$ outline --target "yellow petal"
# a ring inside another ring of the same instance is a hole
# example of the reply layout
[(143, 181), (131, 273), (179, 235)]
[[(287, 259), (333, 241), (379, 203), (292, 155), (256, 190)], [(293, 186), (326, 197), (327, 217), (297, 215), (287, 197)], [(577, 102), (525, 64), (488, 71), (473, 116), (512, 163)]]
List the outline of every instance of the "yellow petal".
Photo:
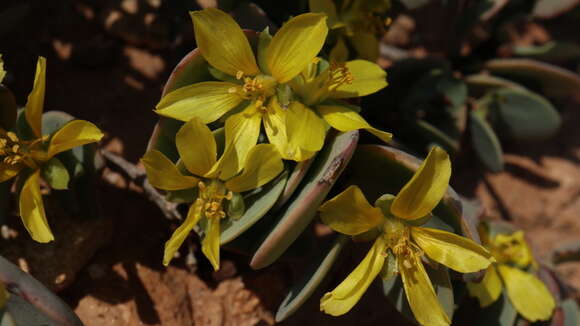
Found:
[(226, 182), (226, 187), (232, 191), (238, 193), (257, 188), (269, 182), (283, 170), (284, 166), (281, 156), (275, 147), (270, 144), (258, 144), (251, 149), (247, 156), (242, 173)]
[(176, 166), (167, 157), (157, 150), (151, 150), (146, 152), (141, 161), (145, 168), (147, 176), (149, 181), (154, 187), (165, 190), (181, 190), (196, 187), (199, 181), (196, 177), (182, 175)]
[(361, 263), (347, 276), (345, 280), (341, 283), (331, 292), (326, 293), (321, 300), (320, 305), (320, 310), (330, 315), (337, 316), (347, 313), (360, 299), (372, 282), (380, 272), (385, 261), (386, 256), (386, 245), (381, 236), (375, 241), (373, 246)]
[(191, 231), (195, 226), (198, 222), (201, 217), (201, 207), (198, 202), (194, 202), (189, 208), (187, 216), (185, 220), (174, 232), (169, 240), (165, 243), (163, 263), (166, 267), (175, 255), (175, 253), (180, 247)]
[(193, 118), (181, 127), (176, 135), (176, 145), (181, 159), (188, 170), (193, 174), (201, 176), (208, 172), (216, 162), (217, 158), (217, 152), (215, 139), (210, 129), (198, 118)]
[(322, 116), (324, 120), (330, 124), (333, 128), (343, 132), (360, 129), (364, 129), (371, 133), (385, 142), (389, 142), (392, 138), (392, 134), (374, 128), (356, 112), (346, 107), (338, 105), (320, 105), (316, 107), (318, 111)]
[(346, 66), (352, 75), (352, 83), (341, 85), (329, 96), (333, 98), (343, 98), (360, 97), (374, 93), (388, 85), (386, 79), (386, 72), (378, 65), (369, 61), (363, 60), (354, 60), (346, 63)]
[(21, 170), (23, 166), (19, 164), (15, 165), (11, 165), (3, 163), (0, 162), (0, 183), (4, 182), (16, 176)]
[(517, 268), (512, 267), (499, 263), (498, 268), (499, 273), (503, 280), (510, 300), (513, 305), (516, 309), (523, 317), (532, 322), (540, 320), (548, 320), (552, 314), (555, 307), (555, 302), (553, 297), (543, 282), (530, 273), (525, 272)]
[(188, 121), (194, 117), (198, 117), (206, 124), (215, 121), (242, 102), (243, 100), (239, 95), (229, 91), (232, 89), (239, 88), (239, 85), (226, 82), (209, 81), (194, 84), (183, 87), (171, 92), (163, 97), (156, 107), (156, 113), (163, 116), (183, 121)]
[(103, 136), (104, 135), (100, 129), (90, 122), (82, 120), (74, 120), (69, 122), (62, 127), (55, 133), (51, 136), (48, 151), (48, 156), (51, 157), (57, 154), (71, 149), (75, 147), (84, 145), (100, 141)]
[(407, 299), (416, 320), (422, 325), (427, 326), (448, 326), (450, 322), (449, 318), (444, 311), (439, 302), (430, 280), (426, 272), (418, 254), (414, 253), (409, 255), (397, 257), (398, 261), (399, 269), (402, 279)]
[(526, 268), (533, 263), (535, 264), (535, 260), (524, 236), (524, 232), (520, 230), (512, 234), (497, 234), (493, 240), (492, 246), (492, 250), (500, 262), (504, 262), (513, 263), (522, 268)]
[(461, 273), (469, 273), (479, 271), (488, 267), (494, 259), (492, 257), (490, 252), (482, 246), (467, 238), (448, 232), (431, 228), (411, 227), (411, 235), (416, 244), (426, 253), (428, 257), (452, 269)]
[(266, 59), (266, 63), (273, 77), (280, 83), (286, 83), (292, 79), (308, 66), (319, 52), (324, 44), (328, 31), (326, 24), (326, 18), (325, 14), (307, 13), (295, 17), (286, 22), (274, 36), (267, 50)]
[(40, 170), (38, 170), (29, 176), (21, 190), (19, 198), (19, 208), (21, 218), (25, 227), (33, 239), (38, 242), (45, 243), (55, 240), (51, 231), (46, 218), (39, 182), (40, 176)]
[(343, 192), (321, 205), (319, 209), (321, 220), (334, 230), (341, 233), (353, 236), (363, 233), (378, 225), (385, 219), (379, 208), (371, 206), (358, 186), (351, 185)]
[(266, 132), (269, 142), (276, 147), (284, 159), (289, 159), (286, 154), (286, 149), (288, 145), (288, 141), (286, 129), (286, 111), (282, 109), (276, 96), (273, 96), (268, 105), (268, 110), (263, 117), (264, 128)]
[(286, 113), (286, 118), (287, 132), (290, 146), (295, 146), (310, 151), (319, 151), (323, 146), (326, 135), (326, 130), (324, 122), (314, 111), (297, 101), (293, 101)]
[(331, 50), (329, 58), (331, 62), (345, 62), (348, 60), (348, 56), (349, 54), (348, 49), (345, 44), (342, 37), (339, 37), (335, 45)]
[(486, 307), (490, 305), (498, 299), (501, 294), (502, 290), (502, 285), (501, 280), (498, 275), (495, 267), (492, 264), (486, 271), (483, 279), (480, 283), (476, 283), (472, 282), (467, 283), (467, 288), (470, 295), (477, 298), (479, 302), (481, 307)]
[(222, 156), (209, 172), (206, 173), (205, 177), (218, 177), (223, 180), (227, 180), (239, 173), (242, 168), (248, 154), (251, 149), (256, 145), (259, 134), (261, 122), (261, 114), (255, 108), (254, 104), (250, 104), (244, 111), (228, 117), (225, 124), (225, 133), (226, 145)]
[(423, 217), (430, 213), (437, 205), (444, 195), (447, 189), (451, 173), (451, 165), (448, 154), (439, 147), (434, 147), (410, 180), (397, 195), (391, 207), (391, 211), (395, 216), (405, 219), (415, 219)]
[(203, 10), (190, 12), (194, 27), (195, 38), (197, 45), (203, 56), (208, 62), (213, 67), (232, 76), (236, 76), (238, 72), (242, 72), (246, 75), (255, 75), (259, 73), (259, 69), (256, 63), (252, 49), (243, 31), (233, 18), (221, 10), (213, 8), (208, 8)]
[(28, 97), (25, 109), (25, 117), (35, 136), (39, 139), (42, 135), (42, 117), (44, 102), (46, 83), (46, 59), (43, 57), (38, 57), (37, 64), (33, 88)]
[(379, 56), (379, 41), (375, 35), (371, 33), (357, 32), (355, 36), (349, 37), (350, 42), (355, 49), (358, 55), (357, 57), (366, 60), (370, 62), (376, 62)]
[(202, 251), (211, 263), (215, 271), (219, 270), (220, 264), (220, 219), (216, 218), (208, 219), (206, 231), (204, 237), (202, 241)]
[(309, 151), (289, 142), (288, 135), (286, 117), (287, 111), (281, 108), (276, 97), (273, 97), (269, 105), (268, 112), (263, 115), (264, 128), (268, 137), (269, 142), (275, 146), (281, 155), (283, 159), (292, 160), (299, 162), (309, 159), (317, 152), (315, 151)]
[(317, 13), (322, 13), (327, 15), (328, 19), (328, 26), (331, 28), (338, 23), (338, 17), (336, 7), (332, 0), (309, 0), (309, 6), (310, 12)]

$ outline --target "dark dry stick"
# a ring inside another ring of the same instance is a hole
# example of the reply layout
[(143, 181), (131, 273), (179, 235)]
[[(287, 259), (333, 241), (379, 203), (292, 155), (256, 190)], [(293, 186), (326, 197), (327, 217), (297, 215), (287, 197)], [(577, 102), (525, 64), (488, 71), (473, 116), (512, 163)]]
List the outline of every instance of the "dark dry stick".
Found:
[(155, 203), (160, 209), (166, 218), (173, 220), (182, 220), (182, 216), (177, 209), (177, 204), (167, 201), (164, 196), (157, 191), (148, 181), (145, 172), (134, 164), (126, 160), (120, 156), (111, 152), (104, 150), (100, 150), (103, 157), (117, 169), (122, 171), (131, 181), (142, 188), (144, 193), (148, 199)]

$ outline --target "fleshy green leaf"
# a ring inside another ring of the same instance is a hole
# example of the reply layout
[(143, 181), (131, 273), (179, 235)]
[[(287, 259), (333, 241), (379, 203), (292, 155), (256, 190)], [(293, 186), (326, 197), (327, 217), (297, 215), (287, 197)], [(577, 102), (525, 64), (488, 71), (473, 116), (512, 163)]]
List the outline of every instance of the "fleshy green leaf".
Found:
[(475, 110), (470, 113), (470, 122), (471, 138), (473, 146), (479, 158), (487, 168), (493, 172), (499, 172), (503, 170), (503, 154), (500, 142), (493, 130), (482, 115), (478, 114)]
[(493, 104), (490, 108), (492, 114), (496, 114), (499, 119), (499, 123), (502, 130), (506, 130), (510, 136), (518, 140), (525, 140), (529, 141), (545, 139), (555, 134), (561, 125), (561, 119), (559, 114), (549, 101), (537, 94), (527, 91), (508, 89), (502, 89), (495, 92), (490, 95), (494, 100)]
[(307, 271), (299, 281), (294, 284), (276, 312), (276, 322), (280, 322), (288, 318), (308, 300), (328, 274), (341, 253), (343, 248), (348, 244), (349, 240), (348, 236), (339, 235), (328, 249), (321, 250), (316, 259), (312, 259), (312, 263)]
[(556, 97), (567, 96), (580, 93), (580, 76), (570, 71), (560, 67), (546, 63), (530, 59), (495, 59), (487, 62), (484, 67), (492, 73), (501, 76), (534, 86), (539, 86), (544, 94)]
[(283, 173), (263, 187), (261, 191), (248, 197), (243, 199), (245, 207), (245, 211), (243, 215), (237, 219), (227, 218), (222, 220), (221, 245), (230, 242), (243, 233), (262, 218), (273, 206), (284, 189), (287, 178), (287, 173)]
[(328, 142), (316, 158), (307, 176), (302, 183), (302, 187), (297, 191), (292, 200), (277, 213), (277, 218), (272, 229), (266, 233), (265, 239), (261, 242), (250, 263), (251, 267), (256, 269), (268, 266), (283, 254), (313, 219), (319, 206), (352, 156), (358, 139), (358, 132), (354, 131), (340, 134)]

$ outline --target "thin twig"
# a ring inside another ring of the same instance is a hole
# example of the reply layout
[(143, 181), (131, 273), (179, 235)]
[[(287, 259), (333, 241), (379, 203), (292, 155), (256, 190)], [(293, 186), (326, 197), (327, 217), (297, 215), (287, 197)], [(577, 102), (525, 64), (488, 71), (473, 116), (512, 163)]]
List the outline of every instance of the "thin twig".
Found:
[(120, 156), (111, 152), (104, 150), (100, 150), (103, 157), (117, 169), (121, 170), (131, 181), (142, 188), (144, 193), (148, 199), (156, 204), (160, 209), (166, 218), (170, 220), (182, 220), (182, 216), (177, 209), (178, 204), (167, 201), (164, 196), (160, 193), (149, 183), (145, 172), (134, 164), (126, 160)]

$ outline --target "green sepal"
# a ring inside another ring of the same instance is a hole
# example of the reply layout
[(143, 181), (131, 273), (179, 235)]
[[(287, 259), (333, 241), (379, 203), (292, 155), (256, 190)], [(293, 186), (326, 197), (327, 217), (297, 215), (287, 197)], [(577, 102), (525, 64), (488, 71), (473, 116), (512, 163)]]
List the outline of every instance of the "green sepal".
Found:
[(244, 214), (245, 210), (245, 206), (244, 199), (242, 195), (238, 193), (233, 193), (232, 199), (228, 201), (227, 208), (227, 214), (228, 218), (236, 220), (240, 218)]
[(281, 84), (276, 87), (276, 95), (279, 103), (282, 108), (287, 109), (291, 102), (293, 98), (293, 95), (292, 90), (288, 84)]
[(41, 170), (43, 179), (49, 184), (51, 188), (58, 190), (64, 190), (68, 189), (68, 185), (70, 180), (70, 176), (66, 168), (62, 162), (58, 158), (54, 157), (43, 165)]
[(265, 74), (270, 74), (269, 70), (266, 63), (266, 53), (270, 43), (272, 39), (272, 37), (269, 32), (269, 27), (266, 27), (259, 35), (258, 40), (257, 57), (259, 66), (261, 71)]
[(390, 249), (388, 251), (388, 256), (387, 256), (380, 272), (380, 275), (383, 281), (387, 281), (393, 278), (399, 274), (397, 258), (394, 255)]
[(392, 203), (395, 198), (395, 196), (391, 194), (385, 194), (375, 200), (374, 206), (380, 209), (381, 209), (383, 215), (387, 217), (393, 217), (393, 216), (390, 209)]
[(287, 171), (283, 173), (257, 191), (245, 196), (242, 201), (245, 206), (245, 210), (243, 215), (237, 219), (229, 218), (223, 219), (221, 225), (222, 231), (220, 237), (221, 245), (225, 244), (235, 239), (242, 234), (260, 220), (274, 205), (284, 189), (288, 175)]

